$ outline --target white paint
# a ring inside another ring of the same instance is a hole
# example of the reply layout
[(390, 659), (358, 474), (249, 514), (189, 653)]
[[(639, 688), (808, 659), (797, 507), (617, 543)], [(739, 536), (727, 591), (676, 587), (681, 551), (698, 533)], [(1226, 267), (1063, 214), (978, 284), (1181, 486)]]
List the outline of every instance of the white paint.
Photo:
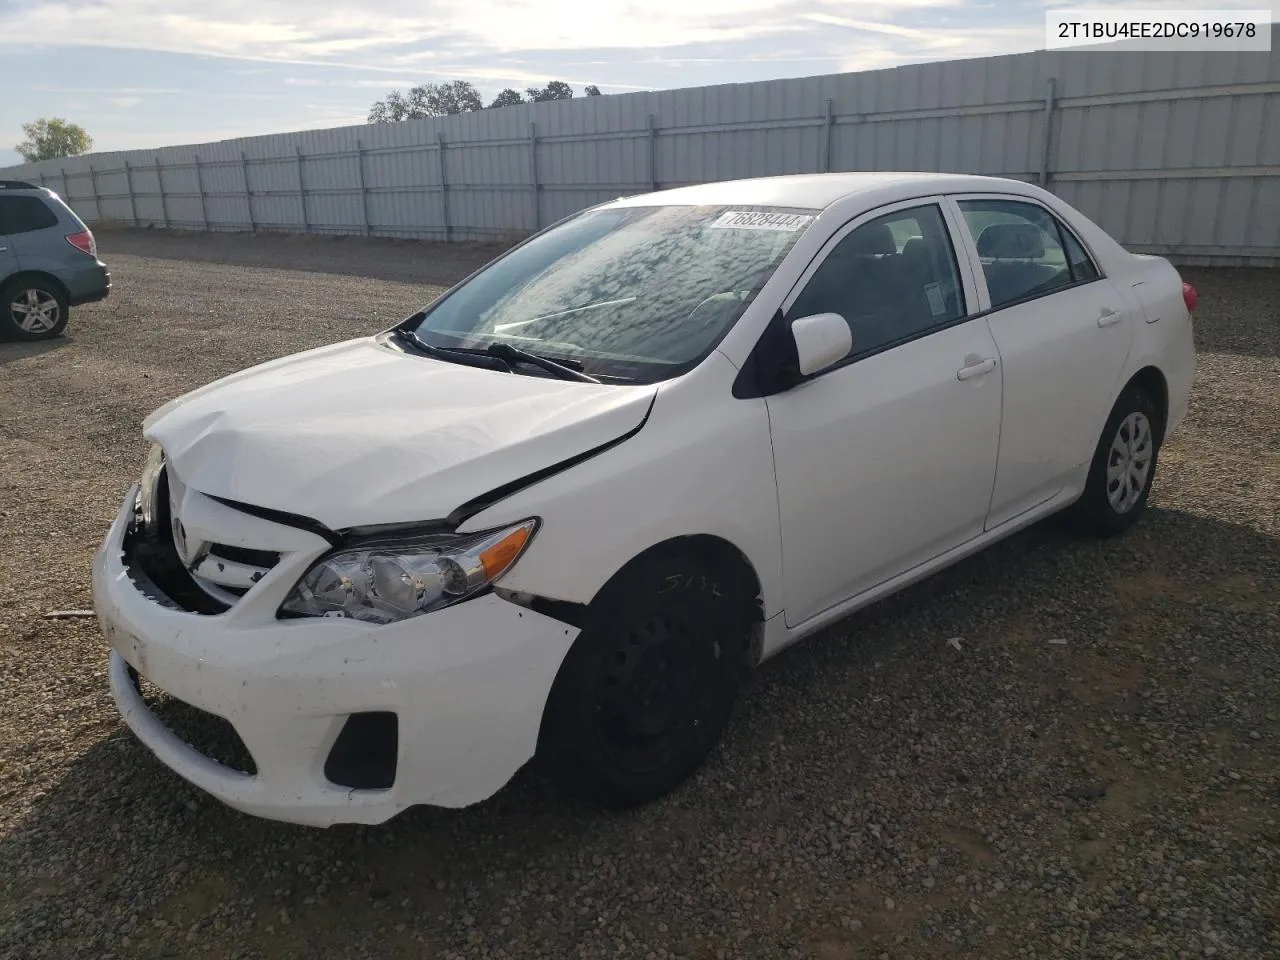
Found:
[[(254, 517), (210, 499), (211, 495), (311, 516), (333, 527), (437, 520), (478, 495), (637, 431), (623, 442), (497, 501), (459, 527), (465, 533), (538, 517), (539, 532), (500, 584), (505, 590), (587, 604), (616, 571), (648, 547), (693, 533), (720, 538), (742, 552), (761, 582), (765, 658), (832, 622), (1070, 504), (1082, 491), (1091, 453), (1119, 389), (1141, 367), (1156, 366), (1168, 380), (1170, 432), (1184, 415), (1196, 361), (1178, 273), (1160, 258), (1133, 256), (1054, 196), (1027, 184), (976, 177), (893, 174), (812, 176), (705, 185), (620, 201), (810, 207), (821, 211), (716, 350), (691, 372), (653, 387), (617, 387), (497, 373), (400, 354), (372, 339), (333, 345), (236, 374), (167, 405), (147, 419), (146, 434), (165, 445), (181, 489), (179, 511), (200, 539), (281, 553), (281, 560), (224, 615), (199, 616), (161, 606), (135, 588), (122, 566), (122, 543), (132, 512), (132, 490), (94, 562), (95, 610), (112, 647), (111, 686), (128, 724), (168, 766), (234, 807), (264, 816), (307, 823), (378, 822), (415, 803), (461, 806), (493, 794), (532, 754), (546, 696), (577, 630), (491, 594), (407, 621), (378, 628), (340, 618), (277, 621), (278, 604), (328, 544), (320, 535)], [(734, 398), (732, 385), (773, 315), (792, 302), (836, 235), (890, 207), (939, 202), (957, 253), (970, 318), (851, 362), (819, 317), (794, 334), (803, 367), (823, 372), (770, 397)], [(982, 192), (1036, 199), (1065, 219), (1090, 250), (1107, 278), (991, 314), (981, 263), (949, 196)], [(258, 776), (233, 775), (168, 734), (130, 691), (124, 661), (173, 695), (231, 720), (256, 757)], [(401, 721), (399, 774), (390, 791), (350, 791), (323, 780), (323, 761), (348, 712), (393, 709)], [(1098, 325), (1104, 307), (1122, 319)]]
[(613, 387), (524, 376), (460, 365), (398, 352), (365, 338), (301, 354), (209, 384), (148, 419), (145, 435), (163, 446), (180, 474), (201, 493), (309, 516), (333, 528), (443, 518), (455, 507), (495, 486), (555, 464), (627, 433), (642, 421), (654, 394), (654, 387)]
[(797, 348), (800, 372), (807, 376), (828, 368), (848, 355), (853, 345), (849, 326), (840, 315), (832, 313), (826, 313), (796, 319), (792, 324), (791, 329)]

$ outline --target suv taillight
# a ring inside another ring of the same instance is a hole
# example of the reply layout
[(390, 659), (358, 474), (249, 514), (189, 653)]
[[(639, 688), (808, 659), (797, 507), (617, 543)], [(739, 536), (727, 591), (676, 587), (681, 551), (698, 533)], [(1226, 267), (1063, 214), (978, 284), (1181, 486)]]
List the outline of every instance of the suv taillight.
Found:
[(94, 236), (89, 230), (80, 232), (66, 236), (67, 242), (83, 252), (92, 256), (96, 257), (96, 242)]
[(1193, 313), (1198, 302), (1198, 295), (1196, 290), (1192, 284), (1184, 281), (1182, 285), (1184, 302), (1189, 313)]

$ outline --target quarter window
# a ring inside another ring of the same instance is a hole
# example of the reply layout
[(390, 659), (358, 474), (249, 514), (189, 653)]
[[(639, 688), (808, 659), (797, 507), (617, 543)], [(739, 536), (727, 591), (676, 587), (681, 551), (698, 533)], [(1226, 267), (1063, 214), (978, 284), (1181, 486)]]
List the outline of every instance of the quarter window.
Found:
[(1072, 279), (1076, 282), (1090, 281), (1100, 278), (1100, 273), (1090, 257), (1073, 234), (1069, 231), (1059, 222), (1058, 227), (1065, 244), (1065, 249), (1072, 275)]
[(48, 228), (56, 225), (58, 221), (56, 216), (39, 198), (28, 196), (0, 196), (0, 235), (13, 235)]
[(999, 199), (958, 201), (976, 247), (983, 269), (993, 308), (1045, 295), (1076, 283), (1097, 279), (1100, 275), (1088, 254), (1072, 234), (1050, 212), (1035, 204)]
[(964, 317), (965, 307), (954, 253), (945, 223), (937, 205), (927, 205), (889, 213), (859, 226), (840, 241), (817, 269), (789, 311), (790, 320), (826, 312), (839, 314), (850, 326), (853, 344), (851, 356), (866, 354)]

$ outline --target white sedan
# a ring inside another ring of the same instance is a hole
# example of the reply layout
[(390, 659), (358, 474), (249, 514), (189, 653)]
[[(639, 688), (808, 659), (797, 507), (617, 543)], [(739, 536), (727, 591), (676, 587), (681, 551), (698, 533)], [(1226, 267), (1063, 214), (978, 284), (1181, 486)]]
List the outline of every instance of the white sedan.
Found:
[[(526, 241), (389, 331), (265, 363), (180, 397), (145, 420), (153, 452), (94, 560), (94, 601), (109, 644), (109, 685), (128, 725), (165, 764), (233, 808), (296, 823), (380, 822), (417, 803), (459, 807), (488, 798), (537, 753), (565, 784), (609, 806), (643, 803), (668, 792), (697, 769), (726, 727), (743, 671), (849, 613), (1066, 507), (1097, 534), (1121, 533), (1143, 514), (1162, 444), (1185, 415), (1195, 362), (1191, 318), (1195, 293), (1163, 258), (1133, 255), (1056, 196), (1023, 182), (961, 175), (846, 173), (722, 182), (621, 199), (576, 214)], [(153, 687), (213, 718), (239, 743), (240, 763), (208, 757), (164, 723), (140, 691)]]

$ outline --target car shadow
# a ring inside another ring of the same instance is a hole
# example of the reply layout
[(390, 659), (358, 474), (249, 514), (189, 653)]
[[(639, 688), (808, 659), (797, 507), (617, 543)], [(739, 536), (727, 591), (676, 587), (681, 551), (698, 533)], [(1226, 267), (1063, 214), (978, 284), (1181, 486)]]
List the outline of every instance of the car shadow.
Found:
[[(608, 814), (565, 797), (532, 765), (492, 799), (464, 810), (416, 808), (379, 827), (342, 826), (319, 830), (256, 819), (225, 808), (162, 767), (121, 724), (85, 751), (0, 841), (0, 867), (8, 887), (54, 903), (54, 916), (141, 914), (139, 956), (164, 956), (165, 928), (180, 932), (234, 900), (263, 918), (290, 914), (290, 951), (323, 945), (327, 955), (361, 935), (372, 908), (387, 922), (441, 921), (423, 936), (464, 939), (475, 932), (499, 941), (498, 907), (518, 901), (529, 904), (525, 927), (554, 923), (566, 889), (526, 890), (530, 875), (604, 875), (621, 855), (653, 856), (653, 881), (702, 897), (699, 862), (707, 840), (744, 845), (827, 820), (831, 795), (855, 791), (879, 769), (868, 758), (885, 723), (919, 726), (938, 740), (935, 759), (917, 757), (915, 776), (948, 776), (947, 757), (973, 752), (951, 725), (956, 714), (984, 703), (996, 683), (1039, 689), (1048, 640), (1059, 636), (1078, 657), (1094, 650), (1111, 659), (1135, 656), (1133, 643), (1170, 645), (1162, 631), (1098, 637), (1073, 626), (1073, 606), (1106, 613), (1120, 603), (1131, 618), (1148, 608), (1181, 617), (1205, 660), (1248, 664), (1250, 650), (1236, 647), (1205, 613), (1221, 594), (1248, 603), (1280, 593), (1280, 538), (1180, 510), (1155, 508), (1125, 537), (1099, 541), (1074, 537), (1057, 519), (1044, 522), (840, 622), (766, 663), (751, 676), (722, 746), (689, 784), (644, 809)], [(993, 720), (985, 734), (991, 760), (1032, 749)], [(121, 856), (142, 866), (124, 886), (115, 878)], [(949, 816), (963, 818), (970, 799), (958, 793)], [(333, 863), (348, 880), (316, 882)], [(887, 819), (911, 823), (912, 811), (891, 809)], [(457, 927), (461, 917), (474, 917), (475, 930)]]
[(73, 341), (66, 335), (46, 340), (22, 341), (11, 339), (7, 339), (0, 333), (0, 366), (20, 360), (42, 355), (69, 345)]

